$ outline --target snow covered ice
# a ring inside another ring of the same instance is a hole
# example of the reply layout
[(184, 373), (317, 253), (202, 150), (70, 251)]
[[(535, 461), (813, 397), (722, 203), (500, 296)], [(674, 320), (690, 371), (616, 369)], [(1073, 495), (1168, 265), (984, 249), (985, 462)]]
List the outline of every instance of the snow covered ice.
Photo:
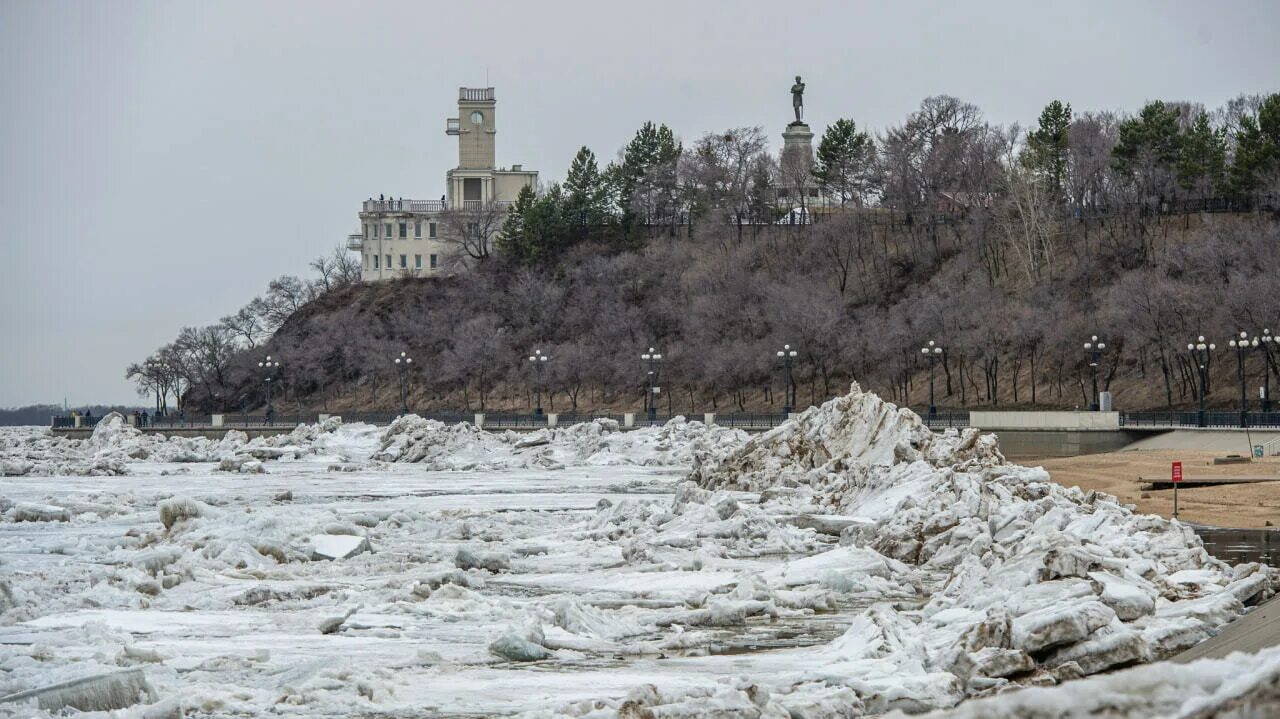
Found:
[[(757, 437), (680, 418), (662, 427), (624, 431), (608, 420), (528, 433), (493, 433), (406, 416), (384, 429), (334, 420), (254, 441), (233, 430), (219, 441), (143, 435), (112, 417), (83, 442), (25, 429), (0, 434), (0, 500), (0, 696), (140, 667), (153, 694), (138, 699), (194, 715), (419, 715), (843, 717), (965, 708), (1031, 694), (1017, 685), (1067, 693), (1081, 676), (1162, 659), (1209, 636), (1274, 591), (1272, 570), (1253, 564), (1232, 567), (1212, 558), (1187, 526), (1135, 513), (1109, 497), (1054, 485), (1042, 470), (1005, 463), (993, 438), (968, 431), (934, 435), (914, 415), (857, 389)], [(1131, 700), (1164, 707), (1165, 688)], [(1206, 680), (1188, 691), (1210, 698), (1222, 689)]]

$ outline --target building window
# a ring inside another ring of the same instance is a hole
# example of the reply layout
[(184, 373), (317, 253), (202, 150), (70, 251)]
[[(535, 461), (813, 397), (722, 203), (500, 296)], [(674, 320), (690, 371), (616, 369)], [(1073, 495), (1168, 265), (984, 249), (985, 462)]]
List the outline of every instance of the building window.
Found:
[(393, 267), (392, 260), (392, 254), (385, 254), (385, 268), (389, 270)]
[(437, 268), (437, 255), (432, 253), (429, 257), (430, 268), (433, 269)]
[(373, 231), (373, 235), (372, 235), (375, 239), (379, 237), (379, 225), (373, 222), (372, 227)]
[(415, 254), (415, 269), (422, 269), (422, 254)]
[(401, 254), (399, 257), (400, 264), (400, 268), (405, 269), (408, 267), (407, 262), (407, 255)]
[(429, 238), (437, 238), (437, 223), (433, 222), (429, 222)]
[(402, 239), (407, 238), (407, 223), (403, 222), (399, 222), (399, 237)]
[(379, 269), (379, 259), (378, 255), (374, 255), (372, 256), (373, 260), (373, 269)]
[(390, 239), (394, 237), (393, 229), (393, 225), (390, 223), (385, 223), (385, 238)]
[(422, 237), (422, 225), (421, 221), (415, 221), (415, 226), (414, 235), (415, 239)]
[(365, 222), (363, 226), (364, 238), (369, 240), (372, 236), (371, 233), (370, 224)]

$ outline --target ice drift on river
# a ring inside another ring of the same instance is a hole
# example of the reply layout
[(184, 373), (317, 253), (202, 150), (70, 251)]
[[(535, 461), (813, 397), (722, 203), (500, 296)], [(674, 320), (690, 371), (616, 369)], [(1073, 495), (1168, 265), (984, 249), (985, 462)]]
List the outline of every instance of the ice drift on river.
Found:
[[(850, 392), (757, 437), (683, 420), (627, 433), (606, 421), (523, 434), (489, 432), (407, 416), (385, 429), (333, 420), (252, 442), (234, 430), (218, 441), (145, 436), (115, 420), (84, 442), (0, 430), (0, 447), (43, 450), (60, 476), (0, 479), (0, 696), (139, 666), (161, 700), (192, 715), (291, 713), (310, 716), (391, 715), (433, 710), (448, 714), (598, 717), (612, 716), (841, 717), (963, 708), (968, 700), (1026, 685), (1056, 685), (1095, 672), (1158, 660), (1211, 635), (1274, 590), (1273, 571), (1253, 564), (1232, 567), (1210, 557), (1190, 528), (1120, 506), (1114, 498), (1055, 485), (1042, 470), (1008, 464), (994, 439), (971, 430), (934, 435), (912, 414), (855, 387)], [(101, 460), (128, 474), (104, 479), (68, 476)], [(260, 461), (267, 474), (221, 470)], [(1220, 697), (1223, 682), (1193, 692)], [(1129, 698), (1163, 708), (1159, 696)]]

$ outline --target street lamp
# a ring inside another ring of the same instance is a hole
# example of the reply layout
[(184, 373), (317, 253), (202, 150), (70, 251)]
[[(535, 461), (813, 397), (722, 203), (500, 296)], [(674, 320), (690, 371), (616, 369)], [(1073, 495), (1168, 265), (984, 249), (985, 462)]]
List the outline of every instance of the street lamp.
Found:
[(1245, 362), (1247, 353), (1250, 348), (1258, 346), (1258, 338), (1253, 338), (1251, 342), (1246, 331), (1240, 330), (1237, 336), (1232, 338), (1227, 344), (1236, 351), (1237, 361), (1238, 380), (1240, 384), (1240, 427), (1247, 427), (1247, 417), (1248, 403), (1245, 370)]
[(799, 353), (792, 349), (789, 344), (784, 344), (783, 349), (776, 352), (776, 356), (782, 361), (784, 385), (784, 404), (783, 413), (784, 417), (790, 414), (795, 403), (795, 390), (792, 373), (792, 363)]
[(535, 372), (535, 392), (537, 397), (537, 401), (535, 411), (535, 416), (541, 417), (543, 414), (543, 409), (541, 403), (541, 397), (543, 373), (545, 369), (545, 364), (550, 358), (539, 351), (536, 348), (534, 352), (528, 359), (533, 365)]
[(1099, 411), (1098, 369), (1102, 352), (1106, 347), (1105, 343), (1100, 342), (1097, 335), (1092, 335), (1090, 341), (1084, 343), (1083, 347), (1088, 359), (1092, 377), (1092, 399), (1088, 411)]
[(921, 348), (921, 354), (927, 357), (929, 361), (930, 376), (929, 377), (929, 395), (928, 418), (933, 419), (937, 416), (937, 410), (935, 400), (935, 366), (937, 359), (943, 354), (943, 349), (932, 340), (929, 340), (926, 346)]
[(272, 401), (272, 382), (274, 378), (275, 371), (279, 369), (281, 363), (277, 360), (273, 360), (271, 356), (267, 355), (264, 361), (257, 363), (264, 373), (264, 380), (266, 387), (266, 400), (267, 404), (266, 413), (266, 423), (269, 425), (273, 424), (274, 416), (274, 409)]
[(1263, 376), (1264, 381), (1261, 400), (1261, 409), (1263, 413), (1271, 411), (1271, 400), (1269, 388), (1269, 380), (1271, 368), (1271, 352), (1272, 344), (1277, 341), (1269, 329), (1264, 329), (1261, 335), (1258, 339), (1263, 352), (1264, 371)]
[(1206, 427), (1205, 401), (1207, 386), (1207, 365), (1211, 352), (1216, 349), (1215, 343), (1206, 343), (1205, 336), (1199, 336), (1195, 343), (1189, 343), (1187, 347), (1194, 363), (1198, 366), (1199, 376), (1199, 400), (1197, 418), (1197, 426)]
[(654, 347), (650, 347), (647, 352), (641, 354), (640, 358), (646, 363), (647, 375), (647, 390), (645, 404), (646, 416), (651, 424), (656, 422), (656, 399), (655, 394), (661, 389), (657, 385), (659, 364), (662, 359), (662, 354), (657, 352)]
[(413, 361), (411, 357), (407, 356), (406, 352), (402, 351), (394, 360), (399, 375), (400, 385), (401, 408), (400, 413), (402, 416), (408, 414), (407, 399), (407, 373)]
[(161, 396), (160, 392), (161, 386), (161, 372), (163, 368), (163, 364), (152, 358), (148, 358), (145, 362), (146, 369), (152, 378), (155, 394), (156, 407), (155, 416), (159, 417), (161, 413)]

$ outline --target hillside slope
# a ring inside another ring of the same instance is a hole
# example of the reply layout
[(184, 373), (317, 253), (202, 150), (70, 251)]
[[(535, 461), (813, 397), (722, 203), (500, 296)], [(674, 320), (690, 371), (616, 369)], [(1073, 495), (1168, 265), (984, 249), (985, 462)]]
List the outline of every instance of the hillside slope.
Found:
[[(1220, 345), (1211, 366), (1211, 405), (1234, 408), (1240, 396), (1234, 357), (1226, 352), (1226, 339), (1240, 327), (1253, 334), (1280, 323), (1280, 280), (1270, 264), (1280, 238), (1276, 214), (1121, 215), (1057, 224), (1053, 252), (1033, 265), (1020, 258), (1017, 244), (983, 212), (927, 223), (878, 212), (849, 212), (810, 226), (701, 229), (690, 237), (654, 237), (637, 250), (585, 244), (546, 268), (515, 268), (493, 258), (472, 271), (442, 280), (414, 279), (339, 287), (293, 313), (265, 346), (241, 352), (231, 376), (242, 407), (262, 400), (254, 365), (264, 351), (284, 362), (280, 385), (287, 406), (326, 410), (395, 409), (400, 399), (393, 357), (404, 351), (416, 360), (409, 378), (411, 406), (420, 409), (528, 409), (536, 380), (526, 358), (536, 348), (553, 358), (545, 367), (545, 404), (556, 410), (637, 410), (643, 402), (647, 368), (638, 356), (651, 345), (663, 354), (658, 380), (662, 412), (779, 411), (784, 401), (776, 351), (788, 344), (797, 350), (794, 371), (799, 405), (821, 402), (854, 379), (900, 403), (922, 406), (928, 402), (928, 366), (918, 351), (931, 338), (947, 350), (937, 368), (937, 403), (944, 408), (1006, 406), (1083, 407), (1088, 403), (1089, 368), (1081, 343), (1096, 333), (1109, 345), (1101, 364), (1101, 383), (1124, 409), (1184, 407), (1194, 402), (1194, 373), (1184, 345), (1202, 333)], [(1249, 386), (1261, 384), (1262, 353), (1249, 358)], [(195, 387), (187, 398), (197, 406), (212, 401)]]

